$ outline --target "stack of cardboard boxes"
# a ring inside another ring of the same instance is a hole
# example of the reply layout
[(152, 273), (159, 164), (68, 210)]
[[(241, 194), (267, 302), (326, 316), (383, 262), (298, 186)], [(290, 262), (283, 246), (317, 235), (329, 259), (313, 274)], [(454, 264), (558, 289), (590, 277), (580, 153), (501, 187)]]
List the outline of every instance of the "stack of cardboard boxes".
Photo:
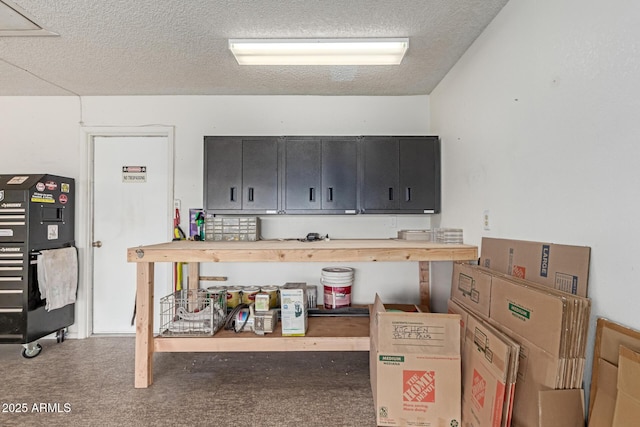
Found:
[(377, 296), (370, 314), (370, 373), (378, 426), (439, 426), (492, 427), (509, 426), (540, 427), (555, 426), (584, 427), (584, 395), (582, 387), (591, 303), (586, 297), (590, 251), (588, 247), (483, 238), (480, 266), (460, 263), (454, 264), (448, 314), (389, 312)]
[[(586, 297), (590, 248), (542, 243), (483, 238), (480, 263), (492, 269), (460, 263), (454, 265), (449, 312), (468, 316), (462, 333), (466, 337), (463, 348), (463, 425), (478, 426), (490, 426), (509, 425), (533, 427), (544, 426), (546, 417), (572, 425), (584, 424), (582, 383), (585, 364), (586, 343), (589, 323), (590, 302)], [(491, 395), (493, 411), (488, 411), (479, 403), (478, 390), (488, 382), (486, 377), (515, 391), (514, 397), (505, 392), (500, 403), (500, 393)], [(515, 373), (507, 368), (516, 369), (515, 384), (509, 382)], [(558, 402), (562, 402), (562, 410), (556, 410)], [(517, 361), (507, 357), (517, 355)], [(492, 357), (497, 357), (498, 361), (494, 365)]]

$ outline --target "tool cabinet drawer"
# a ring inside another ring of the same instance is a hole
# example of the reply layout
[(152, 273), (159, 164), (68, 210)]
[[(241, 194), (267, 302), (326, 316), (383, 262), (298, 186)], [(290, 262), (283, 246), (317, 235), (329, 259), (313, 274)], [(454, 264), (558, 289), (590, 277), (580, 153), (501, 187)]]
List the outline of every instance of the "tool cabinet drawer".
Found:
[(13, 342), (18, 343), (22, 342), (26, 326), (25, 317), (25, 313), (21, 311), (12, 311), (12, 309), (0, 309), (0, 342), (12, 343)]
[(23, 290), (11, 290), (13, 289), (6, 290), (0, 289), (0, 315), (4, 311), (1, 309), (22, 308), (23, 306)]

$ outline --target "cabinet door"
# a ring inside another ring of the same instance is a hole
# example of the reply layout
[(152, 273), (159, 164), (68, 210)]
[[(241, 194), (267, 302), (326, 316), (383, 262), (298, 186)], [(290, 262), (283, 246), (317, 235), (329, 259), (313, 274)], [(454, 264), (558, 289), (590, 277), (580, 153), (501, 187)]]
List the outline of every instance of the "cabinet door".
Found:
[(273, 137), (258, 138), (205, 136), (204, 157), (204, 205), (206, 210), (211, 212), (240, 213), (247, 211), (254, 213), (276, 213), (278, 208), (278, 155), (277, 138)]
[(364, 212), (371, 210), (394, 210), (398, 208), (399, 164), (398, 138), (390, 137), (365, 137), (363, 141), (363, 170), (362, 195), (362, 208)]
[(323, 210), (330, 210), (339, 213), (355, 213), (357, 206), (357, 140), (354, 136), (353, 138), (323, 138), (322, 143), (322, 193), (321, 206)]
[(242, 206), (241, 196), (242, 184), (242, 142), (241, 138), (211, 137), (204, 137), (204, 206), (206, 210), (240, 210)]
[(242, 139), (242, 210), (259, 211), (269, 213), (277, 213), (278, 207), (278, 141), (275, 137), (267, 138)]
[(406, 211), (428, 211), (439, 212), (440, 208), (440, 145), (437, 137), (414, 137), (410, 138), (399, 138), (400, 164), (400, 192), (399, 208)]
[(321, 140), (317, 138), (293, 138), (285, 138), (284, 145), (284, 198), (283, 205), (286, 212), (305, 210), (319, 210), (321, 206)]

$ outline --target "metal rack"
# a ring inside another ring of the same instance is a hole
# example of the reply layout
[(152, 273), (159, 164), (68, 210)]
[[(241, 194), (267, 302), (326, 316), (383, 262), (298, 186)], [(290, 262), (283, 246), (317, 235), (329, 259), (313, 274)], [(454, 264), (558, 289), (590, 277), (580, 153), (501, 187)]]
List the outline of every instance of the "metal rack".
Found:
[(227, 313), (226, 296), (226, 291), (214, 292), (199, 289), (195, 290), (181, 290), (160, 299), (160, 330), (162, 336), (181, 336), (185, 337), (194, 336), (213, 335), (224, 325)]

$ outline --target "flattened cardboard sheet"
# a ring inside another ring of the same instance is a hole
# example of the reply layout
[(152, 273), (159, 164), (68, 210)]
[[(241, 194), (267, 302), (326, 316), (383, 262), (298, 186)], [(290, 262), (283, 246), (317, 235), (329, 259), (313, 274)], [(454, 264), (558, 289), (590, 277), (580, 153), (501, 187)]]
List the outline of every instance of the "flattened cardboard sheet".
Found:
[(593, 405), (593, 409), (589, 421), (588, 427), (609, 427), (612, 425), (617, 395), (617, 385), (618, 367), (600, 358), (597, 363), (598, 367), (598, 381), (597, 379), (598, 388)]
[(539, 242), (482, 237), (480, 265), (512, 276), (529, 280), (565, 292), (580, 296), (587, 297), (590, 256), (590, 247), (576, 246)]
[(618, 382), (617, 387), (618, 391), (614, 413), (612, 427), (637, 427), (640, 421), (640, 354), (624, 346), (620, 346), (620, 350), (618, 370)]
[(585, 423), (584, 416), (584, 392), (580, 389), (568, 389), (566, 390), (545, 390), (539, 392), (539, 427), (584, 427)]
[[(640, 331), (628, 327), (604, 318), (597, 318), (596, 335), (593, 361), (602, 359), (617, 367), (619, 359), (619, 349), (621, 345), (640, 353)], [(589, 405), (589, 420), (591, 420), (594, 408), (595, 397), (599, 389), (599, 364), (594, 363), (592, 371)]]

